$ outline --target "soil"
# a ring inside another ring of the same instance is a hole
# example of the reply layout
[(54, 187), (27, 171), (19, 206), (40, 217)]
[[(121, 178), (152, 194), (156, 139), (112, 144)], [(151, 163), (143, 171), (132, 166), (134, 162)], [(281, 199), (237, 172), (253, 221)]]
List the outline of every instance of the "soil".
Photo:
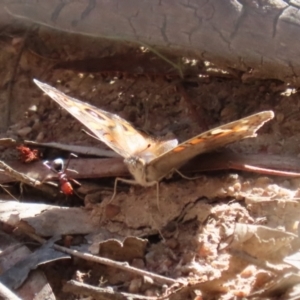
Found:
[[(144, 49), (131, 44), (118, 43), (62, 33), (44, 29), (40, 27), (27, 31), (11, 26), (0, 37), (1, 88), (0, 93), (0, 108), (2, 124), (1, 138), (25, 139), (41, 142), (59, 142), (65, 144), (93, 146), (109, 149), (105, 145), (80, 130), (84, 127), (79, 122), (47, 96), (33, 83), (33, 77), (49, 84), (71, 96), (118, 115), (132, 123), (135, 127), (149, 134), (163, 139), (176, 138), (183, 141), (206, 130), (264, 110), (273, 110), (275, 114), (274, 120), (264, 125), (260, 130), (258, 138), (234, 144), (230, 148), (239, 153), (274, 154), (286, 155), (297, 157), (299, 152), (300, 123), (299, 108), (300, 104), (298, 91), (282, 82), (271, 80), (251, 80), (251, 75), (243, 76), (230, 70), (222, 70), (207, 62), (196, 61), (192, 58), (170, 57), (159, 57), (148, 49)], [(202, 225), (209, 231), (223, 219), (233, 225), (237, 217), (247, 223), (257, 224), (244, 202), (237, 202), (232, 205), (227, 201), (235, 201), (234, 193), (217, 193), (210, 199), (203, 191), (202, 213), (205, 206), (209, 205), (213, 210), (213, 218), (208, 222), (204, 216), (202, 221), (189, 216), (189, 222), (179, 225), (176, 239), (186, 243), (186, 254), (182, 245), (177, 253), (174, 239), (167, 239), (167, 243), (151, 242), (150, 233), (155, 235), (155, 239), (161, 240), (160, 235), (167, 236), (169, 231), (164, 227), (172, 221), (172, 206), (162, 200), (160, 209), (162, 213), (169, 210), (168, 220), (161, 221), (159, 215), (145, 217), (145, 210), (136, 208), (134, 202), (127, 202), (126, 214), (139, 214), (141, 220), (124, 217), (119, 219), (119, 227), (110, 224), (107, 228), (119, 233), (121, 226), (133, 229), (151, 227), (151, 231), (139, 235), (149, 238), (147, 265), (148, 269), (154, 272), (171, 276), (191, 277), (195, 280), (199, 280), (200, 274), (194, 271), (195, 265), (171, 267), (173, 262), (168, 251), (174, 251), (181, 259), (181, 264), (190, 259), (191, 251), (201, 234), (202, 246), (197, 245), (201, 257), (217, 255), (220, 260), (225, 259), (218, 254), (217, 241), (211, 240), (208, 250), (208, 234), (200, 230)], [(85, 281), (94, 284), (100, 280), (99, 270), (88, 264), (77, 264), (73, 262), (58, 266), (49, 266), (44, 269), (58, 299), (66, 299), (66, 294), (61, 292), (61, 282), (58, 277), (63, 281), (84, 274)], [(210, 174), (203, 181), (212, 180), (211, 190), (218, 188), (227, 190), (241, 182), (252, 182), (254, 186), (263, 177), (258, 174), (239, 173), (235, 171)], [(167, 198), (170, 192), (174, 198), (181, 193), (181, 188), (191, 191), (188, 197), (202, 184), (199, 180), (197, 184), (178, 178), (174, 181), (166, 181), (162, 183), (162, 198)], [(128, 185), (121, 185), (124, 191), (119, 197), (155, 199), (155, 190), (132, 186), (128, 192)], [(15, 148), (2, 148), (1, 160), (19, 159)], [(270, 185), (284, 186), (289, 179), (270, 177)], [(43, 159), (50, 159), (67, 153), (56, 151), (45, 151)], [(39, 197), (31, 189), (21, 196), (26, 202)], [(114, 178), (107, 180), (99, 179), (97, 183), (111, 190)], [(89, 198), (83, 203), (81, 199), (71, 205), (88, 206), (90, 210), (94, 202)], [(186, 240), (186, 232), (194, 232), (194, 240)], [(121, 275), (108, 275), (115, 278), (114, 285), (121, 281)], [(187, 198), (183, 200), (187, 206), (191, 198)], [(13, 189), (15, 197), (19, 198), (17, 190)], [(228, 284), (228, 290), (237, 282)], [(7, 194), (3, 191), (3, 199), (7, 199)], [(195, 228), (197, 222), (202, 223), (200, 227)], [(184, 78), (182, 78), (179, 70), (183, 70)], [(153, 295), (158, 291), (149, 289)], [(58, 202), (50, 199), (49, 204)], [(134, 285), (133, 278), (127, 278)], [(68, 300), (73, 298), (68, 294)], [(132, 292), (137, 291), (132, 287)]]

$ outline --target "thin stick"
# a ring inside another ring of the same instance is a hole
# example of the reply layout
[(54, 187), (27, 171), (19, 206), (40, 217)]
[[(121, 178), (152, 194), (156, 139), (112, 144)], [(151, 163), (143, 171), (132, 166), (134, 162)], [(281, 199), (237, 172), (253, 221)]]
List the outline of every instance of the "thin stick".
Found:
[(96, 299), (115, 300), (135, 299), (146, 300), (156, 300), (159, 298), (157, 297), (149, 297), (140, 295), (121, 292), (118, 292), (109, 288), (104, 288), (92, 286), (84, 283), (73, 280), (69, 280), (63, 287), (63, 292), (68, 292), (76, 294), (84, 294), (92, 297)]
[(41, 183), (41, 182), (16, 171), (2, 161), (0, 161), (0, 167), (5, 173), (7, 175), (14, 178), (18, 181), (22, 182), (31, 186), (35, 187), (42, 184)]
[(249, 165), (245, 164), (242, 165), (236, 164), (229, 162), (229, 167), (231, 167), (236, 170), (239, 170), (253, 172), (261, 174), (272, 175), (277, 176), (296, 177), (300, 177), (300, 173), (298, 172), (294, 172), (279, 170), (264, 168)]
[[(102, 264), (123, 270), (137, 275), (143, 276), (147, 276), (160, 283), (165, 284), (169, 284), (171, 285), (176, 283), (180, 283), (185, 284), (185, 282), (181, 280), (177, 280), (156, 274), (130, 266), (128, 263), (124, 263), (113, 261), (113, 260), (97, 256), (95, 256), (85, 252), (79, 252), (75, 250), (70, 249), (54, 244), (53, 247), (54, 249), (80, 258), (85, 260), (94, 262)], [(24, 231), (24, 234), (28, 235), (28, 236), (42, 244), (43, 244), (47, 241), (35, 234), (31, 233), (27, 231)]]
[(15, 170), (8, 165), (4, 163), (4, 162), (0, 160), (0, 172), (2, 168), (2, 170), (6, 175), (15, 179), (28, 185), (43, 191), (47, 193), (53, 193), (53, 190), (45, 185), (44, 185), (38, 180), (32, 178), (26, 175)]
[(15, 198), (13, 194), (9, 192), (9, 190), (4, 187), (4, 186), (0, 184), (0, 186), (8, 195), (12, 197), (12, 199), (17, 200), (15, 201), (19, 201), (16, 197)]

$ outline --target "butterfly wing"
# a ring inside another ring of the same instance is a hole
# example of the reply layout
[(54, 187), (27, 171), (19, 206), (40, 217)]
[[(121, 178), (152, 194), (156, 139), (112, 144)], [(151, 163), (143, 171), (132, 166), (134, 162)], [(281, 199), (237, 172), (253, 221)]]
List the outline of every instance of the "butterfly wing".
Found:
[(147, 181), (157, 181), (169, 174), (169, 172), (180, 167), (189, 160), (199, 154), (219, 148), (236, 141), (246, 138), (255, 137), (256, 135), (256, 131), (266, 122), (270, 120), (274, 117), (273, 111), (264, 111), (233, 122), (221, 126), (210, 130), (188, 140), (184, 142), (153, 160), (147, 167)]
[[(44, 92), (76, 118), (92, 132), (98, 138), (117, 153), (126, 158), (132, 156), (145, 150), (145, 148), (152, 158), (157, 156), (168, 150), (173, 148), (178, 144), (177, 140), (162, 141), (158, 141), (146, 136), (137, 130), (128, 122), (117, 115), (107, 112), (85, 102), (76, 99), (66, 95), (62, 92), (51, 86), (34, 79), (34, 81)], [(156, 148), (161, 149), (160, 153), (155, 152)]]

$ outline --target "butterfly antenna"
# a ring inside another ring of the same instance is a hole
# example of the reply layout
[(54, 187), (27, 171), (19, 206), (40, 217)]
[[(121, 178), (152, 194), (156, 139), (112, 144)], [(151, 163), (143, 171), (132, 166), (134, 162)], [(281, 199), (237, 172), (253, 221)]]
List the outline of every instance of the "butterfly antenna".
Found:
[(65, 172), (68, 168), (71, 158), (72, 157), (77, 157), (75, 158), (79, 157), (75, 154), (74, 153), (70, 153), (69, 156), (68, 160), (65, 166), (64, 170)]
[(43, 164), (45, 166), (50, 170), (55, 173), (57, 173), (57, 171), (51, 166), (50, 165), (48, 160), (46, 161), (44, 161)]

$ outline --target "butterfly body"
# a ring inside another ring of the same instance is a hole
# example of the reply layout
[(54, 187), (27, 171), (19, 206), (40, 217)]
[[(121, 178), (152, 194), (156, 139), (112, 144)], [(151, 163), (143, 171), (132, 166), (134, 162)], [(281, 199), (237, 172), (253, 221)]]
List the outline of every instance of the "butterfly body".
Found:
[(140, 158), (136, 156), (130, 156), (132, 157), (125, 158), (124, 161), (129, 171), (132, 175), (137, 184), (141, 185), (142, 186), (151, 186), (155, 184), (156, 182), (151, 181), (147, 181), (146, 169), (146, 165), (145, 161)]
[(144, 186), (150, 186), (156, 184), (162, 179), (183, 165), (192, 158), (199, 154), (213, 150), (239, 140), (256, 136), (256, 131), (266, 122), (274, 117), (273, 111), (263, 111), (239, 120), (223, 125), (200, 134), (178, 145), (177, 139), (164, 141), (154, 139), (136, 130), (130, 123), (118, 116), (66, 95), (60, 91), (44, 83), (34, 80), (34, 81), (41, 89), (82, 123), (98, 138), (117, 153), (124, 157), (124, 161), (135, 180), (122, 180), (126, 182), (137, 184)]

